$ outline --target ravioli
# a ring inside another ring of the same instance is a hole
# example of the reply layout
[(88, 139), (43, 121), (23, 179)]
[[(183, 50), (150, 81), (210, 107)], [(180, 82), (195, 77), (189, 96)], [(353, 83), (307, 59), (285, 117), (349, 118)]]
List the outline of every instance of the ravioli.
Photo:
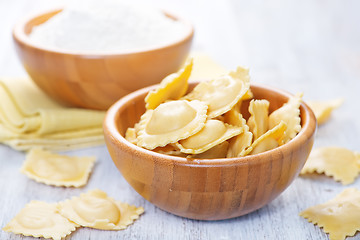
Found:
[[(181, 74), (185, 74), (190, 67), (190, 62), (186, 67), (171, 78), (161, 83), (159, 88), (149, 93), (159, 104), (154, 104), (154, 109), (149, 109), (140, 117), (140, 121), (132, 128), (128, 128), (124, 137), (130, 142), (149, 150), (159, 153), (181, 157), (206, 159), (213, 158), (225, 158), (240, 157), (250, 154), (255, 154), (275, 148), (291, 140), (301, 129), (300, 108), (302, 93), (288, 99), (289, 101), (269, 115), (270, 102), (265, 99), (251, 100), (248, 109), (249, 113), (241, 107), (244, 101), (254, 97), (250, 87), (249, 70), (238, 66), (236, 71), (215, 78), (211, 80), (198, 83), (190, 93), (182, 97), (184, 89), (182, 85), (187, 85), (185, 78), (177, 79)], [(173, 96), (177, 90), (180, 94), (175, 97), (165, 97), (160, 100), (156, 96)], [(145, 104), (149, 104), (149, 97), (147, 97)], [(242, 116), (248, 116), (250, 112), (250, 116), (247, 120)], [(180, 84), (175, 86), (175, 82)]]
[(136, 130), (135, 128), (128, 128), (125, 134), (125, 139), (132, 143), (136, 145), (138, 141), (137, 139), (137, 135)]
[(248, 122), (247, 122), (251, 132), (253, 133), (254, 139), (255, 140), (267, 131), (269, 126), (269, 116), (268, 118), (269, 112), (269, 101), (263, 99), (261, 100), (256, 100), (252, 99), (249, 106), (249, 111), (251, 115), (248, 120)]
[(245, 156), (249, 154), (253, 155), (259, 153), (267, 151), (275, 148), (283, 144), (283, 139), (284, 141), (285, 134), (287, 127), (286, 123), (282, 120), (279, 124), (262, 135), (251, 144), (251, 146), (244, 150), (240, 153), (240, 156)]
[(360, 230), (360, 191), (355, 188), (346, 189), (334, 198), (323, 204), (320, 204), (309, 208), (301, 212), (299, 215), (309, 220), (308, 221), (318, 225), (318, 226), (323, 228), (324, 232), (328, 233), (330, 240), (342, 240), (349, 236), (354, 236), (356, 232)]
[(129, 225), (133, 223), (145, 210), (141, 207), (137, 208), (137, 207), (126, 204), (108, 197), (106, 193), (97, 189), (82, 194), (78, 197), (74, 197), (71, 199), (60, 203), (59, 208), (61, 215), (83, 227), (87, 227), (106, 230), (120, 230), (124, 229)]
[(344, 100), (340, 98), (339, 99), (335, 99), (326, 101), (309, 101), (307, 102), (314, 113), (316, 117), (318, 125), (320, 125), (326, 122), (330, 117), (333, 110), (341, 106)]
[(146, 107), (148, 109), (154, 109), (162, 103), (168, 100), (177, 100), (183, 96), (187, 92), (188, 86), (188, 80), (190, 76), (192, 69), (193, 65), (193, 61), (191, 58), (186, 65), (176, 73), (171, 74), (162, 80), (159, 87), (154, 90), (149, 92), (145, 99)]
[(270, 129), (274, 127), (280, 123), (280, 121), (284, 121), (286, 123), (287, 127), (287, 128), (284, 139), (284, 143), (286, 143), (295, 137), (297, 134), (301, 129), (300, 107), (299, 109), (302, 99), (301, 101), (303, 93), (299, 93), (289, 99), (287, 103), (286, 103), (280, 108), (276, 110), (269, 115), (269, 127)]
[(202, 153), (219, 144), (239, 134), (244, 130), (240, 127), (230, 125), (218, 120), (214, 120), (210, 119), (205, 122), (205, 127), (197, 133), (193, 135), (186, 139), (180, 140), (176, 145), (180, 150), (182, 152), (190, 154), (197, 154)]
[(192, 101), (182, 100), (178, 100), (176, 101), (170, 101), (159, 105), (156, 109), (147, 111), (142, 116), (139, 124), (138, 141), (137, 145), (151, 150), (157, 147), (162, 147), (170, 143), (174, 143), (182, 139), (184, 139), (200, 131), (204, 127), (207, 116), (207, 110), (208, 106), (204, 103), (197, 100)]
[(246, 123), (246, 120), (242, 117), (241, 113), (237, 110), (235, 109), (239, 109), (241, 108), (237, 108), (231, 110), (224, 115), (224, 121), (229, 124), (235, 126), (242, 127), (244, 131), (240, 134), (234, 137), (229, 140), (229, 145), (227, 154), (226, 158), (236, 157), (240, 156), (240, 153), (251, 145), (253, 137), (253, 134), (249, 131), (249, 127)]
[(2, 229), (8, 232), (12, 232), (16, 234), (21, 234), (25, 236), (42, 237), (47, 238), (51, 238), (55, 240), (59, 240), (71, 234), (71, 232), (76, 230), (77, 224), (60, 215), (57, 210), (58, 203), (49, 203), (38, 201), (31, 201)]
[(316, 172), (320, 174), (324, 173), (328, 176), (332, 176), (336, 181), (340, 181), (344, 185), (354, 182), (360, 171), (360, 154), (356, 152), (351, 151), (345, 148), (335, 147), (320, 147), (322, 148), (313, 149), (310, 154), (308, 159), (301, 171), (301, 174), (312, 173)]
[(90, 173), (95, 161), (95, 157), (76, 157), (61, 155), (53, 153), (39, 149), (33, 149), (28, 153), (21, 169), (21, 172), (30, 178), (38, 182), (50, 185), (70, 187), (77, 187), (84, 186), (87, 182)]
[(169, 144), (163, 147), (158, 147), (153, 150), (153, 151), (158, 153), (170, 155), (175, 156), (182, 157), (186, 157), (187, 155), (181, 152), (180, 152), (179, 148), (177, 148), (175, 144)]
[(225, 141), (217, 145), (202, 153), (193, 155), (189, 155), (186, 157), (190, 158), (205, 159), (224, 158), (226, 157), (229, 145), (229, 142)]
[(209, 106), (208, 117), (210, 118), (214, 118), (223, 114), (232, 109), (243, 97), (247, 98), (251, 96), (250, 85), (250, 78), (248, 74), (249, 70), (239, 66), (235, 72), (231, 72), (227, 75), (216, 78), (212, 80), (200, 82), (190, 93), (184, 96), (184, 99), (189, 100), (199, 100), (205, 102)]

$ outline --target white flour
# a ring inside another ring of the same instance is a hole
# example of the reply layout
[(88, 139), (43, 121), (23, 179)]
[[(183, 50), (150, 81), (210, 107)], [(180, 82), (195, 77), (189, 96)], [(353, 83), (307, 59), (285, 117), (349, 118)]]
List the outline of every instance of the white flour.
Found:
[(131, 4), (117, 1), (107, 1), (73, 1), (77, 3), (64, 8), (64, 10), (48, 20), (48, 21), (34, 28), (29, 36), (33, 42), (44, 47), (55, 49), (60, 49), (73, 52), (84, 52), (117, 53), (141, 50), (163, 45), (180, 39), (189, 28), (182, 23), (173, 20), (165, 16), (162, 11), (147, 6)]

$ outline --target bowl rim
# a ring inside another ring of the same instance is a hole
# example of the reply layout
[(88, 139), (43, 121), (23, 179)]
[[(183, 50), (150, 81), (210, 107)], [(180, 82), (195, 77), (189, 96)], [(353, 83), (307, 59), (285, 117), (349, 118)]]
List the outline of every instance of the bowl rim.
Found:
[[(178, 164), (192, 166), (196, 165), (200, 167), (241, 164), (249, 164), (259, 162), (268, 161), (272, 158), (271, 156), (282, 154), (284, 151), (295, 148), (302, 145), (315, 134), (317, 127), (317, 120), (311, 108), (303, 101), (302, 101), (300, 106), (304, 109), (304, 112), (306, 121), (304, 122), (300, 131), (295, 137), (285, 144), (273, 149), (253, 155), (249, 155), (242, 157), (224, 158), (206, 159), (188, 158), (168, 155), (155, 152), (138, 146), (127, 141), (118, 131), (115, 120), (117, 114), (120, 109), (133, 99), (150, 91), (159, 86), (157, 84), (133, 92), (123, 97), (113, 104), (107, 111), (103, 124), (104, 134), (109, 134), (111, 141), (115, 141), (130, 151), (135, 151), (139, 155), (143, 155), (149, 157), (155, 157), (159, 160), (172, 162), (174, 164)], [(250, 84), (255, 87), (266, 89), (289, 98), (293, 95), (286, 91), (263, 84)], [(190, 82), (189, 84), (197, 84), (200, 82)]]
[(25, 33), (25, 26), (31, 21), (42, 16), (50, 14), (56, 14), (64, 9), (64, 6), (50, 9), (37, 13), (28, 15), (17, 22), (14, 26), (12, 32), (12, 36), (14, 40), (19, 42), (24, 45), (37, 50), (55, 54), (60, 54), (90, 58), (109, 57), (124, 56), (136, 54), (141, 54), (154, 52), (165, 49), (171, 48), (185, 43), (192, 40), (194, 35), (194, 28), (192, 24), (188, 21), (183, 19), (172, 13), (166, 10), (161, 10), (166, 16), (180, 22), (186, 26), (187, 30), (183, 37), (169, 43), (156, 45), (154, 47), (140, 48), (137, 50), (126, 51), (116, 52), (109, 52), (93, 51), (89, 52), (83, 51), (79, 51), (63, 50), (60, 48), (43, 47), (30, 39), (29, 34)]

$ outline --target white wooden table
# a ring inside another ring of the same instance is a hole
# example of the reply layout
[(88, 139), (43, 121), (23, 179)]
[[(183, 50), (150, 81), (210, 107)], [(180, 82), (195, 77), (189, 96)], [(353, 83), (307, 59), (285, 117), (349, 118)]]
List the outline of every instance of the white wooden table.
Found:
[[(268, 84), (294, 93), (303, 91), (306, 99), (331, 99), (337, 97), (345, 97), (345, 104), (336, 111), (329, 122), (318, 129), (315, 146), (341, 146), (360, 151), (360, 109), (359, 105), (360, 83), (360, 2), (356, 0), (302, 0), (243, 1), (237, 0), (210, 1), (202, 0), (188, 0), (176, 1), (156, 0), (154, 4), (170, 10), (195, 23), (196, 33), (193, 50), (203, 51), (228, 68), (234, 68), (238, 65), (250, 66), (252, 82)], [(100, 188), (116, 199), (145, 207), (145, 213), (135, 224), (123, 231), (103, 231), (85, 228), (80, 229), (71, 235), (70, 239), (273, 239), (327, 239), (327, 235), (298, 215), (300, 211), (310, 206), (324, 202), (340, 192), (346, 187), (325, 176), (298, 177), (287, 190), (271, 203), (259, 210), (245, 216), (229, 220), (211, 222), (190, 220), (169, 214), (155, 207), (146, 201), (131, 188), (116, 169), (105, 147), (99, 147), (69, 152), (74, 155), (96, 155), (98, 160), (93, 173), (86, 187), (80, 189), (51, 187), (30, 180), (19, 172), (25, 154), (0, 145), (0, 227), (2, 228), (25, 204), (34, 199), (53, 202), (62, 200), (94, 188)], [(25, 73), (15, 53), (11, 37), (11, 29), (17, 20), (27, 14), (48, 8), (59, 2), (44, 0), (0, 0), (0, 76), (21, 76)], [(32, 239), (16, 235), (0, 231), (0, 239)], [(347, 187), (360, 187), (360, 178)], [(349, 239), (360, 239), (360, 233), (354, 237)]]

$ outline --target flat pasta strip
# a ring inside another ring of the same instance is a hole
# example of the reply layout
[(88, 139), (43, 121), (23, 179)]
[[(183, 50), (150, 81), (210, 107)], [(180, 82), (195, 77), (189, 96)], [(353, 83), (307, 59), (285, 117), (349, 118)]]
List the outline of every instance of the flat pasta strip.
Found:
[(320, 174), (324, 173), (328, 176), (332, 176), (336, 181), (340, 181), (344, 185), (352, 183), (358, 175), (360, 171), (360, 154), (349, 150), (345, 148), (335, 147), (320, 147), (322, 148), (313, 149), (310, 154), (308, 159), (301, 171), (301, 174), (312, 173), (316, 172)]
[(188, 88), (188, 80), (190, 76), (192, 70), (193, 64), (193, 60), (189, 59), (185, 66), (176, 73), (171, 74), (162, 80), (159, 87), (154, 90), (149, 92), (145, 98), (146, 108), (149, 109), (154, 109), (162, 103), (168, 100), (177, 100), (181, 98), (186, 92)]
[(287, 127), (286, 123), (282, 120), (278, 125), (271, 129), (254, 141), (251, 145), (251, 146), (244, 150), (238, 155), (243, 156), (245, 156), (249, 154), (251, 154), (251, 155), (267, 151), (277, 147), (283, 144), (283, 141)]
[(329, 200), (328, 202), (311, 207), (301, 212), (299, 215), (305, 218), (310, 222), (319, 226), (323, 228), (324, 232), (328, 233), (330, 240), (344, 240), (348, 236), (354, 236), (356, 232), (360, 230), (360, 191), (355, 188), (347, 188), (333, 199)]
[(301, 125), (300, 110), (299, 108), (302, 100), (302, 93), (299, 93), (289, 99), (287, 103), (286, 103), (280, 108), (271, 113), (269, 117), (269, 127), (270, 129), (277, 125), (282, 121), (286, 122), (287, 128), (286, 133), (284, 139), (284, 143), (286, 143), (296, 136), (296, 135), (301, 129)]
[(184, 99), (191, 100), (199, 100), (205, 102), (209, 106), (208, 117), (210, 118), (214, 118), (223, 114), (232, 109), (244, 96), (248, 99), (250, 92), (250, 78), (248, 74), (248, 69), (238, 67), (236, 72), (231, 72), (227, 75), (222, 76), (209, 81), (205, 81), (201, 82), (191, 92), (185, 96), (184, 95)]
[(184, 139), (198, 132), (204, 127), (207, 116), (207, 110), (208, 106), (204, 103), (197, 100), (192, 101), (182, 100), (178, 100), (176, 101), (170, 101), (159, 105), (156, 109), (147, 111), (142, 116), (139, 124), (138, 141), (137, 145), (151, 150), (157, 147), (163, 147), (170, 143), (174, 143), (182, 139)]
[(129, 225), (133, 223), (145, 210), (141, 207), (137, 207), (126, 204), (108, 197), (106, 193), (97, 189), (82, 194), (78, 197), (73, 197), (72, 199), (59, 203), (59, 210), (62, 215), (72, 221), (80, 225), (80, 226), (93, 228), (107, 230), (120, 230), (124, 229)]
[(59, 240), (71, 234), (72, 231), (76, 230), (77, 224), (69, 221), (68, 219), (60, 215), (57, 210), (58, 203), (49, 203), (38, 201), (31, 201), (2, 229), (8, 232), (12, 232), (16, 234), (21, 234), (25, 236), (42, 237), (47, 238), (51, 238), (55, 240)]
[(70, 187), (77, 187), (84, 186), (87, 182), (90, 173), (93, 166), (95, 162), (95, 157), (76, 157), (61, 155), (53, 153), (40, 149), (33, 149), (28, 153), (21, 169), (21, 172), (30, 178), (38, 182), (50, 185)]
[(269, 126), (269, 106), (270, 102), (264, 99), (260, 100), (256, 100), (252, 99), (249, 106), (249, 111), (251, 115), (249, 118), (247, 123), (249, 127), (251, 132), (253, 133), (254, 139), (255, 140), (262, 135), (268, 130)]
[(176, 145), (180, 150), (182, 152), (190, 154), (197, 154), (202, 153), (219, 144), (239, 134), (244, 130), (240, 127), (230, 125), (218, 120), (213, 120), (211, 119), (206, 121), (203, 129), (197, 133), (184, 140), (180, 140)]
[(326, 101), (309, 101), (307, 102), (314, 113), (316, 117), (318, 125), (320, 125), (326, 122), (330, 117), (333, 110), (341, 106), (344, 100), (340, 98), (337, 98), (339, 99), (335, 99)]
[(236, 157), (240, 156), (240, 153), (251, 145), (253, 137), (253, 134), (249, 131), (249, 127), (246, 123), (246, 121), (242, 116), (240, 112), (236, 109), (240, 109), (241, 108), (236, 108), (235, 110), (234, 108), (228, 112), (224, 115), (224, 121), (229, 124), (234, 126), (238, 126), (243, 128), (243, 132), (240, 134), (234, 137), (229, 140), (229, 145), (227, 154), (226, 158)]

